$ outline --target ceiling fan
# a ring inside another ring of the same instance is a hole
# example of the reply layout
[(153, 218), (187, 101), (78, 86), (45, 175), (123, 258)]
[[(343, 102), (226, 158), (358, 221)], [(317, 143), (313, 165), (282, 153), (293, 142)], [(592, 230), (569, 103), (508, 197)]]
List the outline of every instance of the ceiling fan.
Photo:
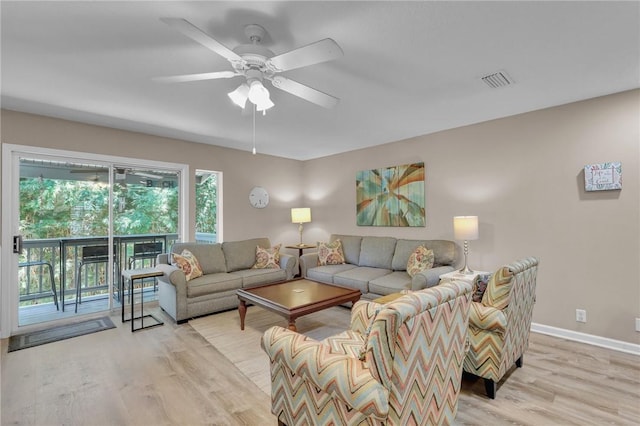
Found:
[(246, 80), (238, 88), (228, 94), (234, 103), (242, 108), (245, 107), (247, 99), (254, 104), (257, 111), (265, 111), (274, 106), (268, 90), (264, 86), (264, 80), (269, 81), (272, 86), (325, 108), (333, 108), (340, 99), (280, 75), (278, 73), (340, 58), (344, 52), (334, 40), (327, 38), (276, 56), (275, 54), (260, 43), (265, 38), (266, 30), (256, 23), (245, 26), (245, 33), (249, 40), (250, 44), (242, 44), (231, 50), (186, 20), (179, 18), (160, 18), (163, 22), (228, 60), (234, 70), (163, 77), (156, 77), (155, 81), (170, 82), (186, 82), (243, 76)]

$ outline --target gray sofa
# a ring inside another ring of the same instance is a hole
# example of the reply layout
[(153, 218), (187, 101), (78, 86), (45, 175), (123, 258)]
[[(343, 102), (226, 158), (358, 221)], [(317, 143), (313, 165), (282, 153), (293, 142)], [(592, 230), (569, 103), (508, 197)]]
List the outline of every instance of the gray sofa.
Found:
[[(318, 253), (303, 254), (300, 258), (301, 275), (312, 280), (359, 289), (367, 300), (402, 291), (404, 289), (418, 290), (437, 285), (441, 274), (453, 271), (459, 258), (459, 249), (453, 241), (441, 240), (411, 240), (386, 237), (359, 236), (332, 234), (329, 242), (341, 239), (346, 264), (318, 266)], [(410, 254), (420, 245), (423, 245), (434, 252), (435, 259), (433, 268), (419, 273), (412, 277), (405, 271)]]
[(246, 240), (225, 242), (216, 244), (207, 244), (191, 242), (177, 243), (172, 246), (171, 253), (180, 253), (185, 249), (190, 250), (198, 260), (203, 271), (203, 276), (191, 280), (187, 282), (183, 271), (170, 263), (170, 254), (162, 254), (158, 256), (156, 267), (164, 273), (158, 280), (159, 301), (160, 307), (179, 323), (191, 318), (233, 308), (238, 306), (236, 290), (292, 279), (297, 270), (298, 262), (296, 256), (280, 254), (280, 269), (253, 269), (256, 259), (256, 247), (270, 248), (271, 244), (267, 237)]

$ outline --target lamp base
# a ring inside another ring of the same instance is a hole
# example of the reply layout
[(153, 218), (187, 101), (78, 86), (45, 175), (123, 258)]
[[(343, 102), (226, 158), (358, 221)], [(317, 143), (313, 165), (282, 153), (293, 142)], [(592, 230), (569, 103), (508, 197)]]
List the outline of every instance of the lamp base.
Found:
[(469, 268), (467, 264), (468, 248), (468, 242), (466, 239), (464, 242), (464, 266), (458, 272), (465, 275), (471, 275), (475, 272)]
[(467, 275), (471, 275), (474, 274), (474, 271), (472, 270), (465, 264), (465, 266), (461, 269), (457, 271), (461, 274)]

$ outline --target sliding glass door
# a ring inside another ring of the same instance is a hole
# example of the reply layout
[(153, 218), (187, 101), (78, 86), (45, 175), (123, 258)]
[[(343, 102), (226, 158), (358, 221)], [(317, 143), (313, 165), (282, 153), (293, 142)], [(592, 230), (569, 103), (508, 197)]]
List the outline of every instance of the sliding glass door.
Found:
[[(18, 327), (109, 310), (120, 305), (129, 295), (121, 284), (122, 269), (150, 267), (154, 265), (157, 254), (165, 252), (178, 237), (180, 230), (180, 201), (179, 194), (181, 171), (177, 169), (141, 166), (124, 162), (101, 161), (26, 154), (16, 156), (15, 166), (19, 168), (18, 192), (19, 218), (18, 232), (15, 239), (18, 277), (16, 295)], [(157, 297), (155, 282), (150, 281), (136, 289), (138, 295), (150, 300)]]

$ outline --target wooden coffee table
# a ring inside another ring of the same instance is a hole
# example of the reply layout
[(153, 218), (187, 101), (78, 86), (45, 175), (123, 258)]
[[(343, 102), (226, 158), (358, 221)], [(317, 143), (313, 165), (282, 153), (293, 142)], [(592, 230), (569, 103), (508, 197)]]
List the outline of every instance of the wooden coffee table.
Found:
[(290, 330), (296, 331), (295, 320), (299, 317), (348, 302), (357, 302), (360, 298), (362, 293), (358, 290), (321, 283), (305, 279), (299, 279), (290, 281), (252, 288), (238, 290), (239, 307), (241, 330), (244, 330), (244, 322), (247, 308), (247, 304), (252, 304), (279, 314), (288, 320), (288, 326)]

